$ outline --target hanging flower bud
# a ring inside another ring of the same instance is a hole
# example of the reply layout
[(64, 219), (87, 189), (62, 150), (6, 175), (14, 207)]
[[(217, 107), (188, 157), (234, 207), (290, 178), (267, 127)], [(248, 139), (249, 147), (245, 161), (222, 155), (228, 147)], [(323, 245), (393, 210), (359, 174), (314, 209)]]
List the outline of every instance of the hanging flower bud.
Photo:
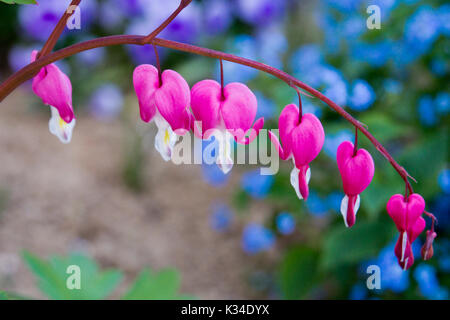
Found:
[(425, 208), (425, 200), (418, 194), (412, 194), (405, 200), (404, 196), (400, 194), (396, 194), (391, 197), (387, 204), (387, 210), (391, 218), (393, 219), (400, 234), (395, 247), (395, 254), (402, 269), (406, 270), (410, 268), (414, 262), (414, 258), (411, 245), (425, 228), (425, 221), (421, 216)]
[[(203, 139), (209, 139), (212, 135), (218, 142), (218, 149), (217, 164), (225, 174), (229, 172), (233, 165), (233, 161), (231, 157), (231, 143), (232, 139), (241, 144), (250, 144), (257, 136), (264, 123), (264, 118), (260, 118), (254, 123), (257, 110), (257, 99), (251, 90), (245, 85), (241, 83), (231, 83), (222, 88), (220, 84), (213, 80), (203, 80), (194, 85), (191, 91), (191, 108), (196, 121), (200, 122), (201, 128), (198, 128), (196, 124), (193, 129), (197, 136)], [(250, 136), (246, 135), (250, 130)]]
[(325, 136), (321, 122), (315, 115), (307, 113), (302, 116), (301, 123), (299, 120), (299, 108), (294, 104), (289, 104), (283, 110), (279, 118), (279, 131), (281, 143), (273, 133), (269, 132), (270, 139), (277, 149), (281, 159), (286, 160), (293, 159), (294, 167), (291, 172), (290, 181), (296, 191), (298, 198), (307, 200), (309, 193), (309, 189), (308, 184), (311, 177), (311, 171), (309, 164), (317, 157), (321, 150), (324, 142)]
[(181, 75), (172, 70), (165, 70), (160, 76), (157, 68), (151, 65), (140, 65), (134, 70), (133, 77), (133, 83), (139, 102), (141, 119), (145, 122), (149, 122), (154, 120), (158, 130), (155, 140), (155, 147), (165, 161), (169, 161), (172, 156), (172, 152), (179, 135), (184, 135), (190, 128), (191, 115), (188, 109), (190, 102), (190, 92), (188, 84)]
[(360, 205), (360, 195), (367, 187), (370, 183), (374, 175), (374, 162), (369, 152), (364, 149), (358, 149), (355, 154), (354, 146), (350, 141), (345, 141), (339, 145), (337, 152), (337, 164), (342, 178), (345, 195), (341, 203), (341, 212), (343, 216), (345, 225), (349, 227), (353, 226), (355, 222), (357, 212)]
[[(70, 80), (55, 64), (49, 64), (41, 69), (37, 75), (33, 79), (32, 84), (32, 88), (35, 94), (41, 98), (44, 104), (49, 105), (51, 109), (51, 118), (49, 122), (49, 128), (50, 132), (59, 138), (61, 142), (66, 143), (71, 142), (72, 132), (75, 125), (75, 120), (72, 105), (72, 88)], [(34, 62), (38, 53), (35, 49), (32, 53), (31, 61)]]
[(421, 249), (421, 253), (423, 260), (428, 260), (432, 258), (434, 253), (433, 246), (433, 242), (434, 240), (437, 236), (436, 232), (432, 231), (433, 230), (429, 230), (425, 233), (427, 234), (425, 244), (423, 245)]

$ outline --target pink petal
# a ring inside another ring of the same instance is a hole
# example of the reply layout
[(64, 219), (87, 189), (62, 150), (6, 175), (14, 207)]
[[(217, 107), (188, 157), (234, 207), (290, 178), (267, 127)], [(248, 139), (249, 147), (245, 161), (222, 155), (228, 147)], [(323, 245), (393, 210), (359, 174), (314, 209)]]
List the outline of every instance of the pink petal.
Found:
[(281, 145), (276, 135), (269, 131), (269, 137), (272, 143), (275, 147), (278, 152), (281, 159), (286, 161), (289, 156), (289, 154), (287, 154)]
[[(70, 80), (55, 64), (51, 64), (42, 68), (37, 75), (33, 78), (32, 87), (34, 93), (42, 99), (43, 103), (55, 107), (58, 111), (60, 116), (66, 123), (70, 123), (74, 117), (72, 105), (72, 88)], [(34, 61), (38, 52), (35, 50), (32, 54), (32, 61)]]
[(394, 250), (396, 256), (399, 264), (402, 269), (405, 270), (409, 269), (413, 264), (414, 262), (414, 256), (412, 250), (411, 244), (408, 239), (405, 244), (404, 242), (403, 244), (403, 236), (404, 235), (400, 234)]
[(205, 133), (217, 127), (220, 123), (220, 112), (219, 112), (221, 104), (221, 88), (220, 84), (213, 80), (203, 80), (194, 85), (191, 91), (191, 108), (196, 121), (201, 122), (201, 132)]
[(189, 86), (183, 77), (173, 70), (165, 70), (162, 74), (162, 86), (156, 90), (154, 96), (156, 107), (162, 116), (171, 126), (173, 131), (180, 130), (184, 131), (190, 129), (190, 116), (188, 110), (190, 104), (191, 98)]
[[(244, 130), (239, 129), (233, 132), (230, 132), (234, 135), (235, 141), (241, 144), (245, 144), (246, 145), (252, 143), (257, 136), (258, 136), (259, 132), (264, 125), (264, 118), (260, 117), (254, 124), (252, 128), (251, 128), (246, 132), (242, 131)], [(249, 136), (246, 136), (247, 133), (249, 133)]]
[(256, 115), (257, 109), (257, 101), (256, 97), (250, 89), (245, 85), (241, 83), (231, 83), (225, 86), (224, 91), (225, 100), (222, 103), (221, 112), (226, 128), (232, 132), (240, 129), (243, 132), (247, 132), (251, 127)]
[(285, 151), (285, 155), (290, 155), (292, 150), (291, 133), (294, 128), (299, 124), (299, 112), (298, 107), (294, 104), (289, 104), (283, 109), (280, 115), (278, 124), (279, 128), (279, 133), (281, 142)]
[(300, 193), (305, 201), (306, 201), (309, 195), (309, 190), (307, 178), (307, 172), (309, 168), (309, 166), (307, 165), (305, 165), (299, 168), (298, 176), (299, 188)]
[(425, 209), (425, 202), (423, 198), (423, 197), (418, 194), (414, 193), (409, 196), (407, 204), (407, 214), (406, 225), (407, 229), (410, 229), (415, 227), (417, 219), (421, 216)]
[(423, 231), (425, 229), (426, 223), (423, 217), (419, 217), (414, 224), (408, 231), (409, 235), (409, 239), (411, 243), (415, 241), (417, 238)]
[(159, 86), (158, 70), (152, 65), (145, 64), (137, 67), (134, 71), (133, 76), (133, 80), (134, 88), (138, 98), (140, 110), (140, 114), (141, 118), (144, 122), (150, 122), (156, 113), (156, 108), (153, 96), (156, 90)]
[(344, 141), (338, 148), (337, 153), (337, 163), (342, 178), (344, 191), (348, 195), (356, 195), (362, 193), (370, 183), (374, 175), (374, 163), (370, 154), (364, 149), (358, 149), (356, 154), (354, 157), (354, 147), (352, 143), (348, 141)]
[(312, 114), (303, 114), (301, 123), (296, 126), (291, 132), (292, 149), (296, 166), (299, 168), (313, 161), (321, 151), (325, 137), (323, 128), (318, 118)]

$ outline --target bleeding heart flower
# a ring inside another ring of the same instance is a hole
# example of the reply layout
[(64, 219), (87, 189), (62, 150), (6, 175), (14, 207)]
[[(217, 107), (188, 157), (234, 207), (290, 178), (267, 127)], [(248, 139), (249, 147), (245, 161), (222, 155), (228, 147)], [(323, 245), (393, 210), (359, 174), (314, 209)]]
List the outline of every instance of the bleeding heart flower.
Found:
[(189, 86), (183, 77), (173, 70), (165, 70), (161, 75), (160, 80), (158, 69), (151, 65), (140, 65), (134, 70), (133, 77), (133, 83), (139, 102), (141, 119), (145, 122), (155, 121), (158, 131), (155, 140), (155, 147), (166, 162), (171, 159), (174, 147), (179, 135), (184, 135), (190, 128), (190, 124), (192, 117), (189, 111), (190, 99), (190, 93)]
[[(55, 64), (51, 64), (42, 68), (39, 72), (33, 79), (32, 84), (32, 88), (35, 94), (41, 98), (44, 104), (49, 105), (51, 109), (51, 118), (49, 122), (49, 129), (51, 133), (55, 135), (64, 143), (68, 143), (71, 141), (72, 133), (75, 124), (75, 120), (72, 105), (72, 88), (70, 80)], [(32, 53), (31, 61), (34, 62), (39, 51), (35, 50)]]
[(374, 175), (374, 162), (369, 152), (364, 149), (358, 149), (355, 155), (354, 145), (350, 141), (345, 141), (339, 145), (337, 152), (337, 164), (342, 178), (345, 195), (341, 203), (341, 212), (344, 218), (344, 222), (347, 227), (353, 226), (355, 222), (357, 212), (360, 205), (360, 195), (367, 187), (370, 183)]
[(291, 172), (291, 183), (295, 190), (299, 199), (303, 199), (307, 200), (309, 193), (308, 185), (311, 175), (311, 170), (308, 165), (317, 157), (321, 150), (324, 143), (325, 135), (321, 122), (315, 115), (307, 113), (302, 116), (301, 122), (299, 122), (299, 108), (294, 104), (289, 104), (283, 110), (279, 118), (279, 131), (281, 144), (276, 136), (271, 132), (269, 132), (270, 139), (277, 149), (281, 159), (286, 160), (292, 158), (295, 166)]
[(434, 254), (433, 245), (434, 240), (437, 236), (436, 232), (432, 231), (433, 230), (428, 230), (426, 233), (426, 239), (425, 243), (421, 249), (421, 253), (422, 257), (424, 260), (428, 260), (432, 258), (433, 254)]
[(425, 221), (421, 216), (425, 208), (425, 200), (418, 194), (411, 194), (406, 201), (404, 196), (400, 194), (396, 194), (391, 197), (387, 204), (387, 210), (390, 216), (394, 221), (398, 230), (400, 233), (399, 238), (395, 247), (395, 252), (400, 266), (405, 270), (411, 267), (414, 262), (414, 258), (411, 245), (414, 241), (425, 228)]
[[(218, 142), (218, 149), (217, 164), (225, 174), (231, 170), (234, 161), (231, 158), (231, 141), (232, 139), (241, 144), (250, 144), (257, 136), (264, 123), (264, 118), (259, 118), (252, 127), (257, 111), (257, 99), (250, 89), (245, 85), (241, 83), (230, 83), (223, 88), (223, 95), (221, 85), (217, 82), (213, 80), (203, 80), (194, 85), (191, 91), (191, 107), (196, 121), (200, 122), (201, 128), (194, 124), (193, 129), (196, 135), (203, 139), (208, 139), (213, 135)], [(249, 130), (249, 136), (245, 136)]]

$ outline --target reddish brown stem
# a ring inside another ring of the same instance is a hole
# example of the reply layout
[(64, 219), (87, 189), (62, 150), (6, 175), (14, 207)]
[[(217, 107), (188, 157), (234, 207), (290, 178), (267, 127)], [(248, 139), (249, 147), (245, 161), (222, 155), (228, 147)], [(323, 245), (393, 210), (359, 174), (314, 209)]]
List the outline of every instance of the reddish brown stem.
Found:
[(72, 0), (68, 8), (64, 13), (57, 24), (49, 37), (39, 53), (37, 57), (37, 59), (42, 56), (44, 56), (51, 52), (56, 44), (57, 41), (60, 37), (66, 25), (68, 19), (72, 14), (73, 13), (68, 10), (73, 6), (78, 6), (81, 1), (82, 0)]
[(358, 129), (355, 125), (355, 133), (354, 148), (353, 156), (354, 158), (357, 154), (358, 140)]
[[(290, 86), (294, 85), (304, 90), (319, 99), (325, 103), (362, 132), (376, 148), (389, 162), (402, 178), (406, 184), (406, 188), (412, 193), (412, 187), (409, 181), (410, 176), (404, 168), (400, 166), (382, 145), (368, 130), (341, 107), (320, 92), (288, 74), (271, 66), (248, 59), (230, 54), (210, 49), (173, 41), (158, 38), (154, 38), (151, 42), (156, 45), (177, 50), (204, 56), (228, 61), (251, 67), (270, 74), (284, 81)], [(145, 41), (146, 37), (133, 35), (120, 35), (99, 38), (79, 43), (54, 52), (26, 66), (11, 76), (4, 82), (0, 86), (0, 102), (23, 82), (30, 79), (44, 66), (56, 61), (73, 55), (80, 52), (100, 47), (128, 44), (142, 45)]]
[(299, 88), (295, 85), (290, 85), (296, 90), (298, 97), (299, 116), (299, 123), (303, 122), (302, 121), (302, 114), (303, 116), (302, 106), (301, 93)]
[(224, 60), (220, 59), (220, 72), (221, 88), (221, 96), (222, 100), (225, 100), (224, 87), (224, 78), (223, 65), (223, 61)]
[(162, 85), (162, 74), (160, 62), (158, 51), (156, 45), (153, 45), (156, 59), (157, 69), (158, 69), (159, 87), (163, 86)]

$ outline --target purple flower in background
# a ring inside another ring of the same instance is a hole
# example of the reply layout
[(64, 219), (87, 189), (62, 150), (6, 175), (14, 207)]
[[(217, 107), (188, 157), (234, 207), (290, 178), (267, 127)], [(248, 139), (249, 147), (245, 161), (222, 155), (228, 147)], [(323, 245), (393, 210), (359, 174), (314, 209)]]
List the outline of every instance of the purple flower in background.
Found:
[[(26, 33), (26, 35), (36, 40), (44, 41), (48, 38), (55, 26), (70, 4), (70, 0), (40, 0), (38, 5), (34, 6), (26, 5), (19, 7), (19, 22), (22, 28)], [(84, 30), (89, 27), (94, 17), (97, 10), (97, 2), (93, 1), (85, 1), (80, 4), (81, 22), (81, 26)], [(69, 30), (66, 29), (62, 36)]]
[(90, 101), (90, 111), (96, 118), (107, 121), (115, 118), (119, 115), (122, 110), (123, 106), (123, 94), (119, 87), (113, 84), (104, 84), (96, 90), (92, 95)]
[[(246, 58), (256, 60), (258, 59), (257, 50), (257, 44), (254, 38), (250, 36), (246, 35), (238, 35), (232, 39), (228, 40), (226, 44), (226, 50), (224, 51)], [(249, 67), (234, 63), (224, 61), (223, 63), (225, 79), (225, 82), (229, 83), (234, 82), (241, 82), (245, 83), (255, 78), (258, 74), (258, 70)], [(220, 77), (220, 65), (218, 61), (216, 65), (215, 77), (218, 78)]]
[(255, 223), (249, 223), (245, 228), (243, 232), (241, 243), (244, 251), (249, 254), (255, 254), (260, 252), (269, 250), (273, 246), (275, 242), (275, 237), (272, 231), (259, 224)]
[(208, 0), (204, 1), (203, 14), (205, 27), (207, 33), (214, 35), (226, 31), (230, 25), (232, 21), (233, 16), (231, 10), (230, 5), (224, 1), (220, 0)]
[(345, 13), (353, 11), (356, 11), (360, 6), (362, 1), (360, 0), (323, 0), (324, 4)]
[(353, 141), (354, 139), (354, 135), (350, 130), (344, 129), (335, 134), (327, 134), (325, 138), (324, 147), (323, 149), (326, 154), (330, 157), (335, 160), (336, 158), (337, 149), (340, 144), (345, 141)]
[(295, 219), (292, 214), (291, 214), (287, 212), (283, 212), (279, 214), (278, 214), (276, 218), (276, 225), (279, 232), (284, 235), (288, 235), (293, 233), (295, 229), (296, 225), (296, 223)]
[(212, 213), (210, 217), (210, 226), (215, 230), (221, 232), (227, 231), (229, 229), (234, 217), (234, 215), (230, 208), (225, 204), (221, 203), (213, 206), (213, 210)]
[(353, 40), (357, 38), (361, 35), (366, 31), (366, 21), (363, 17), (354, 15), (345, 20), (341, 23), (340, 23), (338, 32), (339, 32), (341, 37), (346, 40)]
[(241, 180), (241, 185), (242, 189), (248, 193), (248, 194), (254, 198), (259, 199), (265, 198), (268, 194), (272, 186), (275, 178), (271, 175), (261, 175), (259, 168), (254, 170), (250, 171), (243, 174)]
[(414, 277), (418, 284), (422, 295), (429, 299), (444, 300), (448, 299), (448, 291), (444, 288), (440, 286), (438, 280), (435, 268), (432, 266), (424, 263), (420, 263), (414, 271)]
[(432, 126), (436, 124), (438, 120), (435, 110), (434, 105), (433, 99), (429, 96), (428, 95), (421, 98), (420, 97), (418, 109), (419, 118), (422, 124), (426, 126)]
[(201, 153), (200, 157), (202, 157), (202, 172), (204, 180), (209, 184), (215, 187), (219, 187), (223, 186), (227, 183), (230, 176), (229, 174), (224, 174), (220, 167), (216, 163), (217, 156), (215, 151), (218, 150), (218, 141), (213, 137), (211, 137), (210, 140), (200, 140), (202, 146)]
[(259, 31), (256, 37), (258, 44), (258, 52), (262, 62), (266, 64), (270, 65), (276, 68), (282, 68), (283, 64), (282, 57), (288, 48), (288, 42), (284, 33), (281, 26), (277, 25), (272, 25), (264, 28)]
[(373, 103), (375, 99), (375, 93), (371, 86), (364, 80), (359, 79), (353, 82), (352, 88), (351, 95), (349, 99), (349, 107), (354, 110), (361, 111), (368, 109)]
[(12, 47), (8, 55), (8, 60), (10, 68), (15, 72), (19, 70), (25, 66), (30, 63), (30, 57), (33, 50), (35, 50), (35, 46), (29, 46), (31, 47), (21, 45), (17, 45), (17, 46)]
[(286, 0), (279, 0), (275, 1), (271, 0), (235, 0), (237, 1), (236, 5), (237, 15), (241, 18), (246, 22), (250, 24), (262, 25), (266, 25), (275, 20), (279, 18), (284, 14), (286, 7)]
[(117, 11), (121, 11), (124, 14), (129, 17), (132, 17), (137, 16), (143, 14), (147, 0), (108, 0), (112, 7), (113, 5)]
[(116, 0), (109, 0), (101, 3), (100, 8), (98, 14), (98, 18), (100, 25), (104, 28), (108, 30), (112, 30), (119, 27), (123, 22), (126, 17), (126, 13), (123, 9), (127, 7), (122, 6), (122, 1), (124, 4), (128, 3), (132, 3), (136, 1)]
[(104, 47), (101, 47), (90, 50), (82, 51), (75, 56), (77, 60), (81, 63), (91, 67), (97, 66), (99, 64), (104, 61), (106, 52), (106, 50)]

